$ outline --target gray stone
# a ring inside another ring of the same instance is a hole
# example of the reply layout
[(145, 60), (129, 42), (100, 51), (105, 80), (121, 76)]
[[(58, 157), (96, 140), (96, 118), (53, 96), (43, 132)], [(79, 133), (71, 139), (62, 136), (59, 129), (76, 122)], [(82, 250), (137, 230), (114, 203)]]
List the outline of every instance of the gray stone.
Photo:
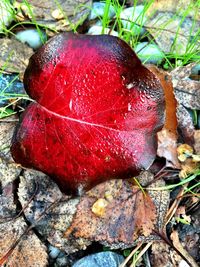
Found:
[(123, 256), (113, 252), (108, 251), (106, 252), (102, 252), (90, 255), (83, 258), (77, 261), (72, 267), (117, 267), (124, 261), (124, 257)]
[(148, 42), (141, 42), (143, 43), (138, 43), (134, 49), (141, 61), (147, 63), (157, 64), (161, 63), (161, 62), (165, 55), (164, 54), (159, 48), (156, 44), (152, 43), (149, 44)]
[(14, 14), (14, 10), (12, 6), (9, 2), (10, 1), (1, 1), (0, 4), (0, 31), (3, 31), (6, 27), (7, 26), (13, 21)]
[[(98, 17), (103, 17), (105, 12), (104, 12), (106, 5), (106, 3), (100, 2), (94, 2), (92, 6), (92, 8), (91, 12), (89, 16), (89, 19), (92, 20)], [(108, 16), (110, 19), (115, 16), (115, 11), (112, 5), (110, 5), (109, 8)]]
[(26, 29), (28, 30), (19, 31), (16, 35), (16, 39), (17, 39), (23, 43), (27, 43), (31, 48), (36, 49), (37, 49), (43, 45), (47, 40), (47, 36), (44, 31), (40, 30), (40, 33), (38, 30), (34, 29)]
[[(95, 26), (95, 25), (91, 27), (88, 32), (89, 35), (98, 35), (102, 34), (103, 27), (101, 26)], [(109, 34), (114, 36), (118, 36), (118, 32), (115, 31), (108, 28), (104, 28), (104, 29), (103, 33), (105, 34)]]
[[(140, 35), (144, 33), (145, 32), (144, 28), (142, 28), (147, 19), (145, 15), (144, 14), (144, 6), (142, 5), (138, 5), (140, 6), (130, 7), (125, 9), (121, 12), (120, 17), (122, 23), (124, 28), (132, 32), (130, 33), (135, 36), (136, 35)], [(139, 25), (136, 25), (137, 24)]]
[(1, 107), (9, 103), (9, 99), (12, 98), (14, 98), (14, 94), (26, 94), (23, 84), (19, 79), (18, 75), (14, 74), (10, 75), (8, 74), (2, 74), (1, 72), (0, 77), (0, 107)]

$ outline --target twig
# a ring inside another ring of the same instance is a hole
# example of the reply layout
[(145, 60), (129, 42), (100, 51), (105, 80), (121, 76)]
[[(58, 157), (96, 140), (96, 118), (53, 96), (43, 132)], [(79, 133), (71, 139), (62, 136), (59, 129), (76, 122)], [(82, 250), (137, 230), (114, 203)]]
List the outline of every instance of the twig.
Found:
[(153, 243), (153, 241), (147, 244), (146, 245), (141, 251), (138, 255), (137, 257), (130, 266), (131, 267), (135, 267), (136, 262), (138, 261), (141, 256), (142, 258), (142, 256), (149, 248)]
[(131, 253), (130, 252), (129, 257), (128, 255), (122, 264), (121, 263), (119, 267), (125, 267), (128, 262), (139, 248), (141, 247), (143, 243), (141, 242), (139, 242), (135, 249), (133, 249)]

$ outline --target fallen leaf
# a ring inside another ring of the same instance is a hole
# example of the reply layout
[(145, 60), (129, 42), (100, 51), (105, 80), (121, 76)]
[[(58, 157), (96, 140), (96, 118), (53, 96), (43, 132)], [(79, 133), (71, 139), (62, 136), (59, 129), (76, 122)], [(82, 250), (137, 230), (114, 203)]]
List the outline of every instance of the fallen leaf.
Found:
[(22, 176), (20, 176), (20, 182), (18, 190), (18, 194), (19, 200), (21, 205), (24, 210), (24, 214), (29, 223), (35, 225), (35, 230), (38, 231), (41, 236), (51, 244), (56, 247), (64, 251), (68, 254), (84, 249), (91, 244), (91, 241), (80, 238), (67, 239), (63, 237), (66, 227), (69, 227), (72, 221), (74, 215), (76, 211), (76, 207), (79, 202), (79, 198), (72, 198), (63, 196), (57, 185), (46, 175), (40, 172), (32, 170), (26, 170)]
[[(65, 234), (65, 238), (70, 238), (70, 235), (96, 241), (106, 241), (109, 245), (122, 242), (130, 246), (140, 235), (149, 236), (156, 225), (156, 211), (155, 206), (148, 193), (144, 193), (135, 186), (131, 186), (126, 180), (112, 180), (112, 181), (108, 181), (96, 186), (94, 190), (92, 189), (84, 196), (80, 199), (75, 216), (71, 225), (67, 230)], [(109, 190), (109, 187), (113, 187), (118, 189), (111, 201), (107, 203), (103, 216), (96, 215), (92, 210), (94, 204), (99, 198), (104, 199), (106, 191)]]
[[(119, 217), (119, 225), (115, 228), (119, 227), (118, 232), (116, 230), (115, 240), (121, 239), (121, 231), (127, 231), (125, 226), (133, 224), (134, 222), (142, 224), (140, 229), (142, 233), (138, 233), (138, 238), (135, 242), (141, 241), (160, 240), (159, 236), (152, 234), (147, 235), (150, 230), (147, 224), (154, 215), (154, 211), (156, 210), (155, 228), (160, 231), (164, 231), (165, 214), (168, 208), (169, 200), (169, 191), (152, 191), (149, 185), (148, 191), (151, 198), (143, 196), (141, 191), (138, 198), (132, 190), (132, 186), (128, 186), (126, 182), (123, 190), (124, 180), (112, 180), (101, 185), (101, 189), (98, 185), (91, 190), (81, 199), (79, 197), (73, 198), (62, 196), (60, 191), (54, 182), (47, 176), (36, 171), (26, 170), (23, 176), (20, 177), (20, 184), (18, 192), (19, 200), (24, 210), (25, 217), (30, 223), (35, 225), (35, 229), (43, 238), (48, 240), (53, 245), (63, 250), (67, 253), (72, 253), (78, 250), (83, 249), (90, 245), (92, 241), (98, 241), (107, 246), (117, 249), (133, 246), (134, 245), (126, 240), (123, 242), (119, 241), (115, 243), (110, 241), (108, 233), (112, 232), (112, 228), (107, 230), (113, 219), (107, 215), (107, 208), (111, 203), (115, 203), (119, 206), (112, 210), (112, 214), (117, 209)], [(90, 234), (91, 228), (94, 230), (88, 238), (83, 238), (76, 235), (71, 235), (65, 236), (64, 233), (73, 227), (82, 228), (79, 223), (75, 226), (74, 220), (77, 216), (79, 220), (90, 220), (90, 224), (85, 226)], [(132, 206), (128, 206), (132, 199), (128, 199), (127, 205), (125, 200), (130, 197), (137, 198), (139, 207), (137, 213), (125, 215), (124, 206), (130, 211), (135, 208)], [(155, 177), (151, 174), (147, 172), (141, 174), (138, 180), (145, 185), (151, 181)], [(77, 210), (83, 198), (93, 200), (90, 207), (90, 213), (88, 213), (88, 207), (81, 206), (80, 212)], [(142, 219), (139, 211), (145, 206), (151, 217), (147, 220), (145, 214)], [(107, 204), (103, 209), (103, 213), (99, 213), (98, 204), (98, 200), (105, 202)], [(164, 181), (158, 181), (151, 186), (164, 186)], [(99, 224), (95, 235), (95, 223), (99, 220)], [(97, 206), (97, 215), (94, 211), (95, 203)], [(97, 221), (93, 221), (90, 215), (96, 217)], [(36, 183), (38, 183), (39, 189), (35, 192)], [(125, 194), (128, 189), (129, 191), (127, 197)], [(147, 236), (142, 235), (144, 230)], [(124, 220), (124, 226), (120, 228), (123, 223), (123, 218)], [(147, 199), (147, 205), (143, 202)], [(142, 204), (138, 201), (142, 199)], [(104, 231), (101, 235), (101, 230)], [(122, 191), (124, 194), (121, 196)]]
[(187, 110), (183, 105), (179, 104), (177, 108), (178, 127), (179, 137), (179, 142), (190, 144), (188, 145), (193, 146), (194, 142), (194, 135), (195, 131), (194, 126), (192, 119), (192, 118)]
[(1, 46), (0, 55), (0, 68), (1, 70), (13, 73), (18, 73), (23, 74), (28, 64), (29, 59), (33, 53), (33, 50), (25, 44), (24, 44), (19, 41), (15, 39), (2, 38), (1, 40), (0, 38), (0, 48)]
[(66, 33), (54, 37), (32, 57), (25, 74), (25, 89), (36, 102), (30, 104), (24, 113), (22, 120), (14, 135), (11, 149), (14, 160), (26, 167), (38, 169), (51, 176), (59, 185), (63, 192), (80, 193), (103, 181), (113, 178), (128, 178), (137, 174), (142, 169), (147, 169), (155, 159), (156, 151), (156, 132), (162, 128), (164, 116), (164, 100), (162, 86), (154, 74), (143, 66), (131, 48), (123, 41), (116, 37), (107, 35), (93, 36), (77, 35)]
[(171, 73), (175, 96), (179, 104), (181, 104), (186, 107), (192, 109), (199, 110), (200, 108), (200, 81), (193, 80), (189, 78), (191, 74), (191, 70), (193, 66), (194, 68), (195, 63), (191, 63), (186, 66), (182, 67), (175, 68)]
[[(47, 261), (48, 256), (45, 247), (35, 234), (31, 231), (25, 235), (21, 237), (21, 236), (27, 228), (27, 226), (23, 218), (19, 218), (14, 220), (7, 223), (0, 224), (0, 266), (9, 266), (32, 267), (34, 266), (41, 267), (47, 266), (48, 260)], [(19, 242), (16, 247), (12, 248), (18, 240)]]
[[(36, 266), (40, 267), (47, 266), (47, 258), (48, 258), (45, 246), (42, 243), (32, 230), (28, 231), (28, 226), (23, 218), (20, 214), (16, 205), (17, 201), (16, 194), (16, 184), (11, 181), (7, 182), (7, 178), (4, 173), (2, 176), (0, 197), (0, 261), (0, 266), (12, 266), (29, 267)], [(2, 181), (6, 180), (6, 182), (2, 182)]]

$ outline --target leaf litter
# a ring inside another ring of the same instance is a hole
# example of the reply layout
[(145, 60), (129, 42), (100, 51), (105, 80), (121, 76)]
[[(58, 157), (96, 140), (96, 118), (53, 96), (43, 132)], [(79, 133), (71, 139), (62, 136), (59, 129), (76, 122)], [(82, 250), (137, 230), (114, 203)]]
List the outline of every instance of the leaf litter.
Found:
[[(89, 204), (90, 197), (86, 195), (90, 193), (89, 192), (84, 195), (80, 198), (75, 199), (69, 199), (64, 196), (64, 199), (62, 194), (57, 187), (52, 181), (53, 185), (51, 187), (51, 183), (48, 177), (46, 177), (47, 181), (42, 191), (41, 198), (42, 199), (38, 198), (38, 202), (42, 207), (41, 203), (45, 203), (43, 209), (39, 208), (39, 213), (35, 212), (33, 216), (33, 211), (37, 205), (37, 198), (34, 197), (31, 202), (30, 199), (34, 190), (33, 190), (35, 183), (28, 178), (30, 176), (36, 177), (37, 182), (43, 179), (45, 180), (43, 174), (38, 180), (39, 173), (31, 170), (31, 176), (28, 170), (24, 175), (21, 175), (20, 181), (21, 187), (19, 190), (19, 198), (22, 205), (25, 209), (24, 211), (25, 215), (29, 222), (36, 223), (36, 228), (38, 232), (39, 232), (53, 244), (69, 252), (73, 252), (79, 249), (85, 249), (93, 240), (89, 235), (89, 239), (83, 238), (78, 236), (74, 238), (73, 234), (69, 239), (69, 234), (75, 225), (74, 220), (78, 219), (76, 215), (77, 208), (82, 206), (82, 201), (84, 204), (84, 199), (88, 199)], [(1, 200), (5, 208), (2, 213), (4, 216), (13, 217), (15, 214), (15, 206), (12, 202), (13, 192), (13, 188), (12, 181), (16, 179), (19, 175), (19, 168), (18, 172), (14, 171), (14, 176), (13, 173), (7, 183), (5, 179), (4, 172), (1, 176), (4, 183), (4, 188), (3, 192), (6, 192)], [(159, 205), (157, 204), (155, 203), (158, 197), (151, 196), (151, 192), (149, 189), (148, 193), (151, 198), (150, 202), (153, 203), (155, 213), (158, 217), (159, 209), (161, 213), (160, 218), (156, 217), (154, 221), (154, 226), (159, 225), (159, 229), (163, 229), (165, 213), (166, 213), (169, 199), (169, 196), (163, 196), (163, 191), (159, 194)], [(2, 256), (5, 256), (10, 247), (12, 249), (13, 241), (7, 233), (6, 228), (11, 227), (12, 230), (16, 228), (19, 233), (22, 233), (26, 228), (26, 223), (20, 219), (20, 226), (18, 230), (18, 223), (14, 224), (13, 229), (9, 224), (11, 223), (5, 223), (2, 229), (2, 234), (4, 233), (8, 240), (3, 247), (4, 251), (2, 252)], [(46, 266), (46, 253), (44, 247), (37, 237), (33, 247), (37, 247), (41, 256), (41, 266)], [(106, 241), (104, 235), (102, 235), (102, 239), (104, 239), (99, 241), (103, 243), (118, 248), (123, 248), (131, 245), (127, 242), (118, 242), (117, 245), (112, 241), (108, 235)], [(22, 256), (16, 246), (14, 257), (13, 252), (9, 258), (10, 262), (14, 263), (17, 257), (22, 267), (24, 263), (24, 259), (20, 258)], [(193, 130), (189, 135), (185, 135), (182, 140), (189, 140), (189, 142), (195, 133), (196, 135), (194, 141), (198, 151), (198, 131)], [(10, 141), (13, 129), (13, 125), (11, 126), (7, 123), (5, 123), (9, 126), (6, 131), (1, 131), (2, 135), (0, 136), (8, 136), (6, 141)], [(29, 245), (28, 243), (26, 247), (26, 241), (22, 238), (20, 242), (25, 242), (24, 251), (24, 255), (29, 255), (28, 258), (32, 260), (33, 255), (30, 255), (29, 251), (26, 251), (26, 248), (30, 249)], [(142, 240), (147, 241), (149, 236), (151, 240), (151, 233), (152, 229), (150, 226), (150, 230), (146, 232), (144, 230), (144, 234), (147, 233), (147, 239), (144, 238), (139, 235), (138, 240)], [(5, 155), (8, 155), (8, 151), (1, 156), (7, 165), (9, 157)], [(165, 204), (163, 208), (159, 206), (163, 202), (162, 198), (164, 197), (165, 201)], [(179, 130), (182, 130), (183, 128), (180, 123), (183, 120), (179, 119)], [(49, 192), (50, 197), (47, 203), (46, 203), (45, 199)], [(66, 211), (71, 207), (73, 207), (71, 211), (66, 215)], [(49, 210), (46, 216), (38, 216)], [(26, 234), (32, 236), (34, 240), (36, 236), (31, 232), (30, 234)], [(57, 197), (55, 197), (55, 193), (52, 194), (52, 189), (54, 192), (54, 185), (56, 188), (55, 190)], [(102, 195), (100, 193), (100, 196), (96, 195), (96, 199), (101, 199)], [(158, 236), (153, 236), (154, 240), (158, 240)], [(9, 201), (5, 201), (7, 196), (10, 196)], [(194, 85), (188, 82), (186, 86)], [(82, 217), (82, 210), (80, 209), (79, 213)], [(107, 197), (112, 196), (108, 191)], [(50, 184), (50, 193), (47, 189)], [(16, 235), (16, 240), (18, 239), (20, 235)], [(196, 101), (195, 94), (193, 101)], [(44, 227), (47, 222), (48, 227)], [(97, 217), (101, 219), (101, 216), (97, 216)], [(9, 164), (8, 170), (11, 166)], [(93, 236), (95, 241), (97, 239)], [(115, 182), (121, 182), (119, 180)], [(110, 182), (104, 182), (109, 184)], [(106, 204), (108, 201), (106, 198)], [(106, 211), (106, 205), (104, 213)], [(180, 97), (180, 102), (182, 101)], [(74, 241), (76, 243), (74, 246)], [(31, 185), (32, 189), (30, 190)], [(70, 217), (70, 220), (67, 219)], [(179, 97), (177, 100), (179, 101)], [(190, 98), (190, 102), (192, 101)], [(0, 138), (2, 140), (4, 138)], [(23, 191), (25, 188), (25, 192)], [(114, 194), (118, 192), (116, 191)], [(55, 206), (53, 205), (55, 202)], [(36, 258), (33, 259), (37, 260)]]

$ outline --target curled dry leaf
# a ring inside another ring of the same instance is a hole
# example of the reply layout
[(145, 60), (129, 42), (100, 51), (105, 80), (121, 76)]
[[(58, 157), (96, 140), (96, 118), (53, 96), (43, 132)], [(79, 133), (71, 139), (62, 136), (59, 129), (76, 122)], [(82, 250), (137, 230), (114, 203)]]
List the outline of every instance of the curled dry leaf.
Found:
[(29, 65), (25, 73), (25, 88), (28, 93), (36, 102), (30, 104), (24, 113), (22, 120), (14, 135), (12, 145), (12, 154), (16, 162), (26, 167), (33, 168), (40, 170), (51, 176), (60, 186), (61, 190), (65, 192), (79, 193), (105, 180), (115, 178), (129, 178), (139, 173), (140, 169), (147, 169), (155, 159), (156, 151), (156, 132), (162, 128), (164, 119), (164, 97), (161, 84), (154, 74), (143, 66), (131, 48), (123, 41), (116, 37), (107, 35), (93, 36), (79, 35), (64, 33), (53, 38), (31, 57)]
[(177, 107), (177, 102), (175, 98), (172, 83), (171, 78), (168, 73), (158, 69), (155, 66), (149, 65), (148, 68), (153, 71), (153, 72), (159, 79), (162, 85), (164, 92), (165, 96), (166, 110), (166, 115), (165, 122), (164, 126), (162, 130), (158, 132), (157, 137), (158, 135), (158, 144), (157, 155), (166, 159), (166, 166), (169, 167), (180, 168), (180, 164), (178, 160), (177, 153), (177, 138), (178, 140), (177, 131), (177, 124), (178, 124), (176, 115)]

